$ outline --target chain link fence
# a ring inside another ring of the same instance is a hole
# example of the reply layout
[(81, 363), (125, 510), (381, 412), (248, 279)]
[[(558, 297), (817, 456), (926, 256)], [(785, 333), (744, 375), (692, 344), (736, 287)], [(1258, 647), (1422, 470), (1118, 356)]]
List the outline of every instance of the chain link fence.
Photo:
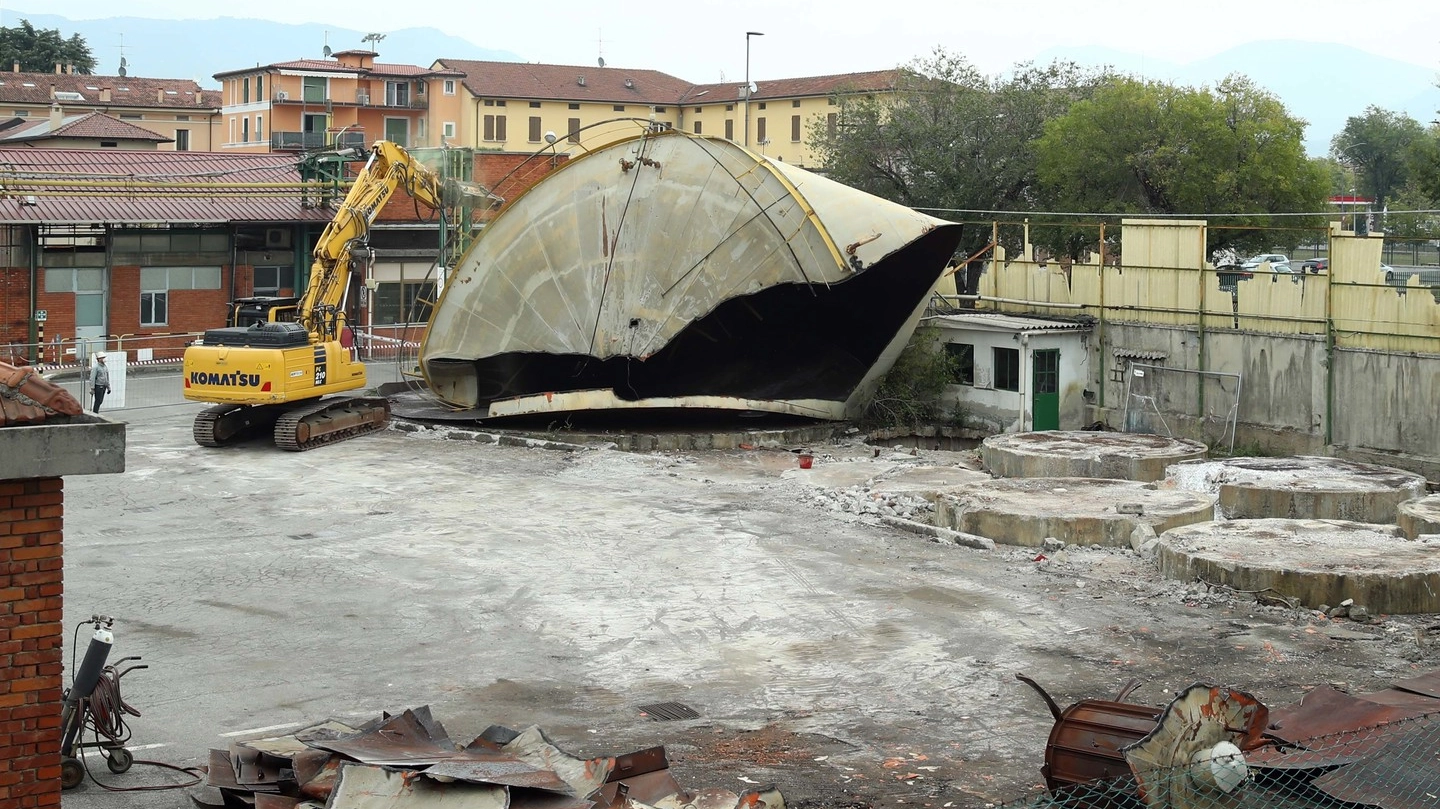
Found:
[(1356, 809), (1369, 806), (1385, 809), (1432, 809), (1440, 805), (1440, 712), (1294, 743), (1278, 742), (1234, 756), (1203, 758), (1070, 786), (995, 805), (996, 809), (1260, 809)]
[[(104, 353), (110, 377), (110, 392), (103, 397), (101, 407), (103, 412), (174, 405), (188, 402), (184, 397), (183, 360), (184, 348), (203, 335), (195, 333), (135, 337), (123, 335), (89, 339), (55, 339), (42, 344), (12, 343), (0, 345), (0, 360), (19, 366), (35, 366), (42, 375), (69, 391), (88, 411), (92, 411), (95, 397), (90, 381), (96, 355)], [(367, 367), (367, 380), (370, 386), (419, 379), (418, 359), (423, 327), (406, 326), (382, 327), (355, 329), (354, 353)]]

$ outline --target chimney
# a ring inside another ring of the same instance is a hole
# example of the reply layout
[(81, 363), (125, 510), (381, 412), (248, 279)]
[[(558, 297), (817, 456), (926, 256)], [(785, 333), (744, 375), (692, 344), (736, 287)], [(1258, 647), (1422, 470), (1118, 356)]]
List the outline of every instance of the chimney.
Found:
[(67, 63), (66, 68), (66, 73), (69, 75), (75, 75), (75, 69), (73, 63)]
[(51, 83), (49, 97), (53, 100), (56, 95), (56, 85), (53, 83)]
[(60, 128), (63, 120), (63, 112), (60, 104), (58, 102), (52, 104), (50, 111), (50, 130), (52, 133)]
[(162, 89), (157, 89), (157, 103), (163, 104), (165, 100), (165, 91)]
[(21, 72), (20, 67), (20, 63), (17, 59), (13, 63), (13, 71), (11, 72), (19, 73)]
[(62, 62), (54, 62), (54, 73), (58, 75), (58, 74), (62, 74)]
[(111, 103), (111, 88), (107, 86), (100, 89), (99, 100), (103, 103)]
[(203, 106), (204, 104), (203, 92), (199, 91), (195, 91), (195, 99), (197, 106)]

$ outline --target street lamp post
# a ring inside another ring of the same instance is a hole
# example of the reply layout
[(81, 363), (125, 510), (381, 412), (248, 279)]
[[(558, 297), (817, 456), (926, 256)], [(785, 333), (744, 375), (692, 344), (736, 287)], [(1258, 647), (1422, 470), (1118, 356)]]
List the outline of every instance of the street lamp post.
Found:
[(749, 106), (751, 93), (750, 72), (750, 39), (755, 36), (763, 36), (763, 32), (747, 31), (746, 36), (745, 88), (744, 109), (744, 144), (748, 149), (749, 143), (750, 125)]

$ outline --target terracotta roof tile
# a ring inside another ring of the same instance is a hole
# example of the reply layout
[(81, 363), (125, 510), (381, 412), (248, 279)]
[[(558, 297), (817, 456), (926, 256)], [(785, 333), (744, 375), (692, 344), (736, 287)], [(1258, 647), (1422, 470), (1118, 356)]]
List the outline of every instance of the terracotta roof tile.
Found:
[(436, 63), (465, 73), (464, 83), (472, 94), (484, 98), (586, 101), (617, 104), (627, 103), (653, 105), (677, 104), (692, 85), (686, 81), (659, 71), (610, 67), (604, 68), (506, 62), (442, 59)]
[(68, 391), (43, 377), (34, 368), (22, 368), (0, 361), (0, 426), (41, 422), (52, 416), (73, 416), (82, 414), (82, 406)]
[[(756, 89), (751, 101), (784, 98), (823, 97), (838, 93), (873, 92), (894, 90), (903, 71), (896, 69), (890, 70), (754, 81)], [(685, 99), (683, 103), (693, 103), (698, 100), (697, 96), (703, 92), (707, 100), (718, 98), (733, 100), (741, 98), (744, 81), (702, 85), (695, 85)]]
[(88, 114), (65, 116), (59, 127), (52, 129), (49, 117), (38, 117), (32, 120), (20, 119), (21, 123), (11, 128), (0, 129), (0, 142), (18, 142), (59, 138), (122, 140), (141, 140), (157, 143), (171, 142), (171, 139), (144, 128), (99, 112), (92, 112)]
[[(194, 80), (49, 73), (0, 72), (0, 104), (49, 104), (53, 102), (52, 89), (58, 93), (79, 93), (84, 101), (74, 101), (89, 106), (167, 108), (218, 109), (220, 97), (219, 89), (204, 89)], [(109, 88), (112, 99), (108, 102), (101, 101), (101, 90)]]
[(460, 76), (460, 72), (423, 66), (393, 63), (375, 63), (369, 68), (343, 64), (333, 59), (299, 59), (259, 66), (226, 71), (214, 74), (214, 78), (273, 70), (293, 70), (350, 74), (359, 77), (373, 76), (378, 77), (420, 77), (440, 75)]

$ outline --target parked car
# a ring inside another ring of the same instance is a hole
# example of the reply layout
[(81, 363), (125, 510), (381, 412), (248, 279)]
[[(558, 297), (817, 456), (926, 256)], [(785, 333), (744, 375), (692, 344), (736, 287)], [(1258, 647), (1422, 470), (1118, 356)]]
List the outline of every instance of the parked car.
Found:
[(1303, 262), (1301, 266), (1302, 273), (1319, 274), (1324, 273), (1328, 271), (1328, 257), (1317, 257)]
[(1392, 266), (1382, 263), (1381, 262), (1380, 267), (1385, 283), (1393, 283), (1396, 279), (1396, 270)]
[(1252, 271), (1268, 261), (1272, 270), (1278, 272), (1291, 272), (1289, 257), (1282, 254), (1259, 254), (1248, 259), (1242, 263), (1242, 268)]

